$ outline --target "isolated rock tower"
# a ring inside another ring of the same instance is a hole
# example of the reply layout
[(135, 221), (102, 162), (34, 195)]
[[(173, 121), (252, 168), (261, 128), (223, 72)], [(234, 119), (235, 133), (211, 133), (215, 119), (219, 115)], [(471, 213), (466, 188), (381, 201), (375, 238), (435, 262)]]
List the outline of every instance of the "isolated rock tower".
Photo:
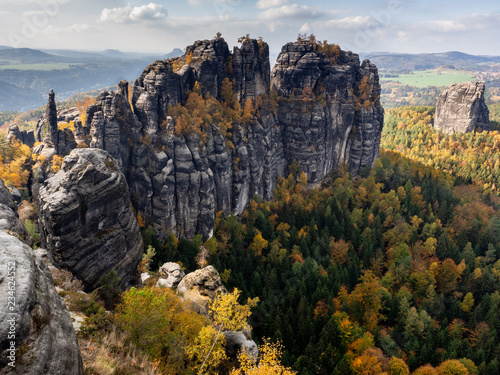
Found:
[(447, 89), (438, 97), (434, 124), (435, 128), (449, 134), (457, 132), (463, 133), (476, 131), (478, 129), (489, 130), (489, 111), (484, 101), (485, 82), (465, 82), (467, 83), (454, 84)]

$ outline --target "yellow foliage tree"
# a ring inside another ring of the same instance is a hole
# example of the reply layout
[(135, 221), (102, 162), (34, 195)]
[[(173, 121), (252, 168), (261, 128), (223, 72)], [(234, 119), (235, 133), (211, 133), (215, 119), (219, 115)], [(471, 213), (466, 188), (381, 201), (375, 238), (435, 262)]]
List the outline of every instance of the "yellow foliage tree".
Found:
[(390, 375), (410, 375), (410, 372), (408, 367), (404, 360), (393, 356), (389, 361), (390, 365)]
[(189, 353), (193, 353), (200, 358), (206, 353), (197, 373), (202, 374), (206, 364), (211, 371), (217, 367), (221, 360), (225, 358), (219, 352), (216, 346), (221, 339), (223, 331), (239, 331), (245, 329), (248, 325), (247, 320), (251, 314), (251, 308), (255, 306), (259, 300), (258, 298), (248, 300), (246, 305), (239, 304), (238, 299), (241, 293), (236, 287), (233, 292), (225, 294), (221, 293), (217, 295), (215, 299), (209, 302), (209, 314), (211, 318), (213, 326), (211, 331), (207, 329), (201, 331), (194, 345), (185, 349)]
[(430, 365), (426, 365), (420, 367), (411, 374), (414, 375), (438, 375), (438, 373), (436, 369), (432, 366)]
[(51, 172), (53, 173), (57, 173), (61, 168), (63, 162), (63, 158), (62, 156), (54, 155), (51, 162)]
[(149, 355), (153, 361), (157, 361), (162, 372), (166, 374), (178, 374), (193, 373), (194, 369), (185, 350), (187, 344), (195, 342), (203, 327), (209, 324), (206, 318), (190, 310), (171, 290), (166, 288), (147, 287), (141, 289), (131, 288), (122, 295), (122, 301), (117, 307), (115, 317), (117, 324), (127, 335), (127, 340), (133, 343), (138, 348)]
[(26, 161), (31, 155), (31, 151), (29, 147), (21, 143), (17, 139), (13, 139), (10, 145), (4, 138), (0, 138), (0, 178), (8, 185), (10, 184), (19, 189), (24, 188), (28, 182), (29, 172), (25, 166)]
[(469, 373), (468, 369), (458, 360), (447, 360), (442, 363), (438, 368), (438, 373), (441, 375), (468, 375)]
[(376, 328), (379, 321), (385, 319), (381, 312), (383, 305), (383, 296), (388, 294), (388, 291), (380, 284), (379, 280), (371, 270), (367, 270), (360, 279), (360, 283), (357, 284), (353, 291), (349, 294), (344, 286), (340, 288), (339, 295), (339, 300), (346, 308), (351, 317), (355, 318), (358, 322), (372, 332)]
[[(221, 362), (227, 359), (225, 352), (225, 339), (224, 335), (218, 336), (218, 331), (211, 324), (202, 328), (193, 343), (187, 346), (185, 350), (189, 358), (194, 365), (199, 368), (199, 374), (203, 373), (208, 374), (218, 374), (218, 367)], [(205, 370), (202, 369), (202, 365), (204, 366)]]
[(256, 256), (262, 256), (262, 250), (268, 247), (268, 241), (263, 238), (261, 233), (259, 232), (254, 238), (253, 242), (250, 246), (250, 250), (252, 250)]
[(230, 375), (293, 375), (297, 373), (286, 367), (281, 364), (281, 359), (283, 350), (282, 346), (279, 342), (275, 343), (271, 343), (268, 339), (264, 339), (264, 344), (259, 349), (260, 356), (258, 364), (255, 357), (253, 357), (246, 352), (241, 352), (238, 358), (240, 367), (231, 371)]

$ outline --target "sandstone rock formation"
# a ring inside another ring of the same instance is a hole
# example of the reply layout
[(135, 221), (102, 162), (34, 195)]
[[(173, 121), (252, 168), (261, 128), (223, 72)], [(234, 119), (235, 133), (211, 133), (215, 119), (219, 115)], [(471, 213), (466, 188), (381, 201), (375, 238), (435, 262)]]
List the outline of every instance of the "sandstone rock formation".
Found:
[(70, 108), (57, 111), (57, 121), (59, 122), (63, 122), (68, 123), (75, 120), (76, 118), (80, 116), (80, 115), (79, 111), (77, 107), (72, 107)]
[(236, 358), (238, 354), (244, 351), (248, 354), (255, 359), (257, 359), (259, 354), (258, 348), (255, 342), (250, 338), (252, 337), (247, 338), (243, 332), (226, 331), (224, 334), (226, 341), (226, 353), (229, 357)]
[(167, 262), (160, 267), (160, 275), (168, 277), (166, 278), (162, 277), (161, 276), (156, 285), (160, 286), (175, 289), (181, 281), (185, 276), (185, 274), (182, 270), (181, 266), (179, 264), (171, 262)]
[(208, 316), (208, 302), (216, 297), (218, 292), (225, 293), (226, 289), (223, 285), (218, 272), (213, 266), (208, 266), (204, 268), (188, 274), (184, 277), (177, 287), (177, 291), (186, 302), (190, 303), (192, 310)]
[[(308, 42), (290, 43), (285, 45), (271, 74), (269, 67), (269, 47), (263, 40), (246, 40), (231, 52), (223, 38), (199, 41), (187, 47), (184, 57), (157, 61), (147, 67), (135, 82), (129, 103), (128, 82), (120, 82), (117, 92), (103, 92), (97, 97), (95, 105), (88, 106), (86, 123), (75, 122), (75, 142), (106, 150), (113, 157), (126, 177), (133, 206), (148, 226), (152, 225), (162, 239), (171, 233), (190, 238), (199, 233), (206, 238), (212, 235), (216, 212), (240, 214), (255, 194), (267, 199), (272, 197), (278, 178), (288, 173), (286, 168), (295, 159), (300, 163), (310, 183), (318, 183), (332, 170), (346, 162), (353, 175), (370, 167), (377, 156), (383, 121), (383, 110), (380, 104), (380, 87), (376, 67), (367, 60), (361, 64), (357, 55), (332, 47), (324, 52), (318, 44)], [(235, 121), (229, 131), (222, 131), (218, 122), (207, 124), (202, 138), (196, 133), (183, 135), (175, 130), (175, 118), (169, 117), (169, 109), (178, 104), (185, 104), (190, 92), (195, 89), (204, 94), (221, 100), (223, 84), (227, 79), (233, 83), (233, 90), (242, 107), (249, 98), (258, 106), (253, 120), (245, 124)]]
[(10, 192), (1, 178), (0, 180), (0, 204), (2, 204), (14, 211), (16, 211), (17, 207), (17, 206), (14, 201)]
[(15, 138), (20, 142), (29, 146), (29, 147), (33, 147), (35, 142), (35, 138), (34, 133), (33, 131), (25, 131), (27, 130), (20, 131), (19, 127), (15, 124), (11, 124), (9, 127), (8, 132), (6, 138), (8, 142), (12, 142), (12, 139)]
[(364, 168), (370, 168), (378, 155), (384, 112), (379, 100), (381, 92), (377, 68), (366, 59), (360, 66), (358, 55), (335, 48), (324, 51), (318, 44), (297, 42), (284, 45), (271, 74), (271, 85), (277, 90), (280, 97), (278, 113), (278, 122), (282, 130), (285, 158), (289, 163), (295, 158), (306, 173), (309, 182), (318, 182), (330, 171), (342, 162), (346, 162), (352, 174), (357, 174)]
[(46, 112), (38, 122), (36, 126), (35, 134), (36, 142), (43, 142), (33, 150), (33, 153), (43, 155), (49, 159), (56, 155), (67, 155), (72, 149), (76, 148), (76, 144), (73, 133), (68, 129), (62, 130), (58, 129), (58, 118), (57, 109), (55, 101), (55, 94), (52, 90), (49, 95)]
[(60, 171), (44, 183), (38, 195), (39, 225), (41, 233), (42, 245), (50, 251), (55, 265), (67, 269), (84, 282), (87, 288), (94, 288), (101, 277), (114, 270), (120, 279), (120, 286), (125, 287), (133, 280), (143, 251), (143, 243), (135, 216), (131, 209), (128, 189), (125, 178), (112, 158), (106, 151), (97, 149), (75, 149), (65, 158)]
[(31, 246), (32, 240), (23, 223), (19, 220), (17, 212), (17, 206), (12, 197), (8, 189), (4, 186), (4, 181), (0, 179), (0, 232), (6, 232), (15, 235), (19, 239)]
[[(0, 257), (2, 264), (0, 271), (0, 303), (5, 307), (0, 310), (0, 321), (4, 324), (0, 325), (0, 373), (7, 373), (15, 375), (66, 374), (83, 375), (83, 367), (76, 335), (72, 325), (70, 316), (61, 298), (55, 290), (50, 273), (40, 258), (35, 255), (32, 249), (14, 237), (0, 231)], [(15, 310), (13, 314), (8, 309), (8, 302), (10, 281), (8, 269), (15, 262)], [(8, 364), (11, 360), (11, 340), (7, 334), (15, 333), (15, 368), (11, 368)], [(13, 318), (16, 325), (10, 326)]]
[(454, 84), (447, 89), (438, 97), (434, 122), (434, 127), (448, 134), (452, 134), (456, 132), (466, 133), (475, 131), (479, 128), (486, 130), (490, 130), (489, 111), (484, 98), (485, 86), (484, 82), (465, 82), (467, 83)]

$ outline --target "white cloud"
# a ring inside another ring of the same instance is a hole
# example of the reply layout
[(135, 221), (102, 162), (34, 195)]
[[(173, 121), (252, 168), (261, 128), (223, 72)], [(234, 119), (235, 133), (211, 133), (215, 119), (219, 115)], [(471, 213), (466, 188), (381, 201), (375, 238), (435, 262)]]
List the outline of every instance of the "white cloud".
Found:
[(266, 20), (273, 20), (283, 18), (294, 18), (298, 19), (303, 18), (314, 18), (318, 17), (322, 15), (322, 13), (305, 5), (292, 4), (290, 5), (284, 5), (279, 7), (275, 7), (267, 9), (259, 13), (259, 18)]
[(150, 3), (142, 6), (132, 7), (129, 3), (126, 7), (106, 8), (102, 10), (100, 18), (101, 22), (125, 23), (147, 21), (158, 21), (166, 19), (168, 15), (166, 10), (161, 4)]
[(426, 21), (413, 24), (413, 28), (419, 28), (430, 31), (435, 32), (449, 33), (456, 32), (464, 32), (482, 30), (493, 27), (497, 27), (500, 22), (500, 14), (470, 14), (455, 20), (444, 20)]
[(310, 30), (311, 28), (314, 29), (318, 28), (325, 29), (329, 28), (336, 29), (358, 30), (364, 27), (373, 26), (377, 24), (373, 18), (369, 16), (357, 16), (353, 17), (348, 17), (332, 19), (325, 21), (319, 21), (315, 22), (311, 25), (307, 24), (307, 23), (302, 26), (302, 28)]
[(258, 0), (256, 7), (258, 9), (265, 9), (275, 7), (279, 7), (290, 3), (290, 0)]
[(311, 31), (311, 27), (310, 27), (309, 23), (304, 23), (306, 24), (303, 24), (299, 31), (302, 33), (309, 33)]

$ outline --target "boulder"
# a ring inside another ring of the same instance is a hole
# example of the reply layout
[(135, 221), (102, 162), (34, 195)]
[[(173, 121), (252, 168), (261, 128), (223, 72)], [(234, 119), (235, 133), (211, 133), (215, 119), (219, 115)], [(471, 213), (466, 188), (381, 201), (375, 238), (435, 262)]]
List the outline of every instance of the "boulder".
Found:
[(438, 97), (434, 122), (434, 127), (448, 134), (452, 134), (456, 132), (464, 133), (469, 132), (473, 132), (479, 129), (486, 130), (490, 130), (489, 111), (484, 99), (485, 87), (485, 82), (465, 82), (467, 83), (454, 84), (447, 89)]
[[(83, 375), (83, 367), (76, 335), (72, 325), (71, 318), (61, 298), (55, 290), (50, 272), (41, 259), (34, 254), (33, 250), (14, 237), (0, 231), (0, 299), (0, 304), (5, 307), (0, 310), (0, 321), (4, 324), (0, 325), (0, 373), (7, 373), (15, 375), (39, 375), (43, 374), (66, 375)], [(10, 311), (9, 298), (12, 285), (9, 276), (9, 267), (13, 267), (15, 274), (15, 306), (14, 311)], [(11, 342), (14, 341), (15, 353), (15, 368), (9, 367)], [(15, 334), (15, 338), (9, 339), (10, 333)]]
[(184, 277), (177, 287), (177, 291), (182, 297), (186, 301), (191, 305), (192, 310), (205, 315), (208, 315), (208, 302), (216, 297), (218, 292), (225, 294), (226, 290), (216, 269), (212, 266), (208, 266), (204, 268), (188, 274)]
[(258, 357), (259, 353), (257, 345), (252, 339), (247, 337), (243, 332), (225, 331), (224, 334), (226, 342), (226, 353), (229, 357), (236, 358), (238, 354), (244, 351), (256, 360)]
[(159, 286), (176, 289), (181, 280), (186, 276), (179, 264), (170, 262), (164, 264), (160, 267), (160, 271), (161, 275), (168, 277), (166, 278), (160, 278), (157, 283), (158, 287)]
[(134, 280), (143, 250), (143, 243), (135, 215), (131, 207), (129, 193), (126, 181), (114, 160), (106, 151), (97, 149), (74, 149), (70, 155), (65, 157), (60, 171), (51, 178), (40, 188), (37, 201), (42, 244), (52, 254), (54, 265), (67, 269), (84, 282), (87, 289), (95, 288), (100, 278), (113, 270), (119, 278), (119, 287), (127, 287)]

